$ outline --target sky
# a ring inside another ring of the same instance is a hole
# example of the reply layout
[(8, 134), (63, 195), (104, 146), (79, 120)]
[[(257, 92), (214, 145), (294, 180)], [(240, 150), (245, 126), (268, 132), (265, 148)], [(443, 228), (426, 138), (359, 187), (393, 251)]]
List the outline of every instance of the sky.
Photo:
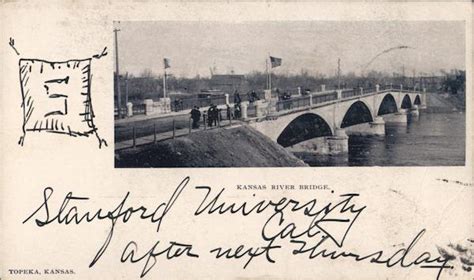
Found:
[[(268, 21), (242, 22), (237, 23), (201, 21), (157, 21), (139, 22), (118, 22), (114, 25), (121, 30), (118, 34), (120, 73), (128, 72), (136, 76), (147, 69), (158, 75), (163, 73), (163, 57), (169, 58), (171, 66), (167, 71), (178, 77), (210, 76), (210, 67), (215, 68), (214, 74), (245, 74), (255, 71), (265, 72), (265, 62), (269, 55), (282, 58), (283, 62), (281, 66), (273, 69), (275, 74), (296, 74), (305, 69), (311, 74), (320, 73), (330, 77), (336, 73), (338, 57), (341, 61), (341, 72), (345, 74), (353, 72), (359, 75), (373, 70), (391, 73), (402, 73), (404, 68), (407, 76), (423, 73), (439, 73), (439, 69), (465, 69), (465, 37), (464, 22), (460, 21)], [(402, 45), (411, 47), (388, 52), (380, 56), (365, 70), (362, 69), (378, 54), (388, 49)]]

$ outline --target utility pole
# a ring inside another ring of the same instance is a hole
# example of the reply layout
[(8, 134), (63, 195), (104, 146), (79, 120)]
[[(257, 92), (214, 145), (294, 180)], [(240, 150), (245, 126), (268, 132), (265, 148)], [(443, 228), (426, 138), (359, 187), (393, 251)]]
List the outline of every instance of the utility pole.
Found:
[(169, 59), (165, 58), (163, 58), (163, 68), (164, 72), (163, 77), (163, 98), (167, 98), (167, 97), (166, 90), (167, 92), (166, 83), (167, 73), (166, 69), (169, 68), (170, 68), (170, 64)]
[(115, 41), (116, 67), (116, 85), (117, 89), (118, 107), (118, 118), (121, 119), (122, 119), (122, 114), (121, 107), (122, 109), (121, 102), (120, 83), (119, 71), (118, 46), (118, 34), (117, 34), (120, 30), (121, 29), (114, 28), (113, 32), (115, 33)]
[(338, 85), (338, 89), (340, 89), (341, 85), (340, 77), (341, 75), (340, 62), (340, 58), (338, 58), (338, 62), (337, 77)]
[(405, 84), (405, 66), (403, 63), (402, 70), (402, 84)]
[(127, 106), (129, 98), (129, 89), (128, 76), (128, 72), (126, 72), (125, 77), (125, 105)]

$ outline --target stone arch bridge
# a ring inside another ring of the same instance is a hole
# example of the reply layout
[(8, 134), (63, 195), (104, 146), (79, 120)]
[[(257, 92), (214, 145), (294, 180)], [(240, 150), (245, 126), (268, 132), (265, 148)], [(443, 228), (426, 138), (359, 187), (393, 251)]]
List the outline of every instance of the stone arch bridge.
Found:
[[(327, 151), (324, 153), (339, 153), (347, 150), (347, 135), (357, 134), (364, 135), (385, 135), (385, 122), (407, 123), (408, 115), (418, 116), (418, 109), (426, 107), (425, 90), (421, 91), (414, 89), (403, 89), (403, 86), (386, 88), (381, 90), (378, 84), (375, 89), (369, 90), (360, 89), (342, 90), (316, 93), (287, 100), (270, 103), (265, 107), (264, 103), (256, 104), (254, 121), (250, 121), (250, 125), (284, 147), (308, 149), (308, 143), (312, 144), (310, 149), (317, 149)], [(317, 148), (314, 139), (319, 139)], [(248, 110), (244, 104), (243, 112)]]

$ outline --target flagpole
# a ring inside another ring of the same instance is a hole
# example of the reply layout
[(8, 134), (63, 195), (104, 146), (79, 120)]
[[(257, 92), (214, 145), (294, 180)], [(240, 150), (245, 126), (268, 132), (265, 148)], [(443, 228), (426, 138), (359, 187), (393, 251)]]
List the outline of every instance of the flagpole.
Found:
[(164, 68), (163, 83), (163, 97), (166, 98), (166, 65)]
[(265, 70), (266, 76), (266, 84), (265, 86), (267, 90), (269, 86), (268, 71), (268, 60), (266, 57), (265, 61), (266, 71)]
[[(270, 61), (269, 74), (269, 89), (271, 93), (272, 87), (271, 79), (272, 73), (272, 68), (271, 61)], [(270, 60), (270, 54), (269, 53), (268, 58)]]

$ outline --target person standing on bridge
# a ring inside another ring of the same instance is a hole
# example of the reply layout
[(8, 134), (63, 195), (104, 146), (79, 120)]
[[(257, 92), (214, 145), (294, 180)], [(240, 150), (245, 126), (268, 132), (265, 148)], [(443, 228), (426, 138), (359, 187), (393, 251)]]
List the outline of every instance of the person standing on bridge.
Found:
[(247, 93), (247, 99), (249, 103), (253, 103), (253, 101), (252, 96), (250, 91), (248, 92)]
[(257, 94), (254, 90), (252, 90), (251, 95), (253, 101), (255, 101), (259, 100), (259, 98)]
[(241, 98), (239, 92), (238, 93), (237, 88), (234, 92), (234, 103), (236, 104), (240, 104), (241, 102)]
[(198, 129), (199, 127), (199, 122), (201, 117), (201, 113), (199, 109), (199, 107), (195, 106), (194, 107), (191, 111), (192, 125), (193, 130), (194, 129)]
[(211, 103), (207, 111), (208, 119), (208, 126), (211, 127), (213, 126), (215, 115), (215, 108), (214, 104)]
[(220, 110), (217, 107), (217, 105), (213, 105), (213, 111), (212, 109), (213, 116), (212, 121), (213, 119), (213, 125), (216, 126), (218, 125), (218, 119), (220, 114)]
[(179, 107), (179, 99), (177, 98), (175, 98), (174, 102), (174, 106), (175, 112), (178, 112), (179, 110), (178, 105)]
[(240, 119), (241, 115), (241, 104), (239, 103), (235, 103), (234, 106), (234, 118), (236, 119)]

